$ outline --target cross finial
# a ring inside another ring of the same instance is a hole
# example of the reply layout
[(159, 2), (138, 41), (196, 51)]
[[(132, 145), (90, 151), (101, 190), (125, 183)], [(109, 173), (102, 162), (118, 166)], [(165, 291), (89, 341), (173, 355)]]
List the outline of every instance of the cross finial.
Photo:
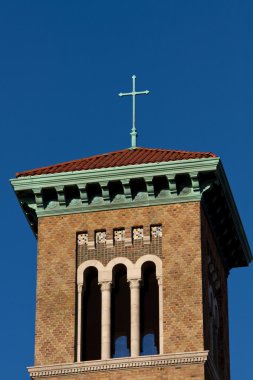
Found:
[(150, 91), (146, 90), (147, 91), (136, 92), (135, 87), (135, 83), (136, 77), (134, 74), (132, 77), (132, 92), (126, 93), (121, 93), (117, 94), (121, 97), (124, 96), (132, 96), (132, 129), (130, 134), (131, 136), (131, 149), (135, 149), (136, 148), (137, 136), (138, 136), (135, 124), (135, 114), (136, 110), (135, 103), (135, 96), (138, 95), (148, 95)]

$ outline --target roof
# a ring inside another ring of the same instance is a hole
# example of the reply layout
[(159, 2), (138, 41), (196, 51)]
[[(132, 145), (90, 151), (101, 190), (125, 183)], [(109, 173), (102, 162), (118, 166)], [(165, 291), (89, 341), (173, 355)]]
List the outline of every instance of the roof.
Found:
[(16, 177), (40, 175), (87, 170), (122, 166), (143, 164), (163, 162), (182, 160), (193, 159), (210, 158), (217, 157), (216, 155), (210, 152), (195, 152), (176, 150), (145, 148), (136, 148), (134, 149), (125, 149), (113, 152), (93, 156), (62, 163), (52, 165), (40, 168), (16, 173)]

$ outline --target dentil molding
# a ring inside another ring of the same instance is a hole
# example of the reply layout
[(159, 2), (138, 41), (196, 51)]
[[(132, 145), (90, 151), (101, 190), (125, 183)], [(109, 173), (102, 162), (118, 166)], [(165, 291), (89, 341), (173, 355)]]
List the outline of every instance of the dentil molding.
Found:
[(28, 371), (32, 379), (44, 377), (61, 376), (72, 375), (90, 372), (104, 371), (119, 370), (139, 368), (160, 367), (197, 364), (203, 364), (207, 362), (209, 369), (211, 372), (214, 380), (220, 380), (215, 370), (208, 351), (198, 351), (196, 352), (187, 352), (170, 354), (146, 356), (131, 358), (122, 358), (103, 360), (79, 362), (63, 364), (47, 365), (44, 366), (28, 367)]

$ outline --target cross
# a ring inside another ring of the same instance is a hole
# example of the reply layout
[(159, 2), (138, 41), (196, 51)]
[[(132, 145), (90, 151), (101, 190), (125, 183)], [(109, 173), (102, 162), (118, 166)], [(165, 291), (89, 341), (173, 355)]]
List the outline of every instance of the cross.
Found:
[(134, 149), (136, 148), (136, 143), (138, 134), (135, 126), (135, 112), (136, 108), (135, 103), (135, 99), (136, 95), (148, 95), (149, 93), (149, 91), (148, 90), (139, 92), (135, 91), (135, 81), (136, 77), (134, 74), (132, 77), (133, 87), (132, 92), (126, 93), (121, 93), (117, 94), (121, 97), (124, 96), (132, 96), (132, 129), (130, 134), (131, 136), (131, 148)]

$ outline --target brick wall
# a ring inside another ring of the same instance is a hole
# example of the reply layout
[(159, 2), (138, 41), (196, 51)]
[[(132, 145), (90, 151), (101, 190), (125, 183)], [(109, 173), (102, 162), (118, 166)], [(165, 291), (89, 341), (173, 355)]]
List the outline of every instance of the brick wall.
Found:
[[(43, 217), (39, 219), (38, 253), (37, 294), (35, 361), (35, 365), (40, 365), (75, 362), (76, 322), (76, 265), (77, 261), (76, 246), (76, 232), (81, 231), (93, 231), (99, 229), (105, 229), (109, 232), (118, 227), (145, 226), (161, 223), (163, 228), (162, 246), (164, 302), (164, 353), (199, 351), (204, 350), (203, 322), (202, 268), (201, 219), (200, 204), (196, 202), (185, 203), (117, 210), (104, 211), (61, 216)], [(150, 379), (168, 379), (168, 373), (171, 379), (204, 379), (203, 365), (191, 365), (178, 368), (135, 370), (135, 379), (144, 379), (148, 370)], [(87, 378), (106, 379), (117, 379), (120, 374), (116, 371), (108, 373), (77, 375), (76, 380)], [(120, 371), (121, 378), (127, 380), (130, 376), (131, 370)]]
[(131, 379), (138, 380), (191, 380), (202, 380), (205, 378), (207, 380), (212, 380), (208, 377), (204, 377), (204, 366), (200, 364), (193, 364), (189, 366), (168, 367), (168, 368), (160, 367), (162, 368), (136, 369), (128, 369), (106, 372), (85, 373), (80, 375), (70, 376), (55, 377), (51, 377), (50, 380), (104, 380), (118, 380), (119, 378), (122, 380), (127, 380)]

